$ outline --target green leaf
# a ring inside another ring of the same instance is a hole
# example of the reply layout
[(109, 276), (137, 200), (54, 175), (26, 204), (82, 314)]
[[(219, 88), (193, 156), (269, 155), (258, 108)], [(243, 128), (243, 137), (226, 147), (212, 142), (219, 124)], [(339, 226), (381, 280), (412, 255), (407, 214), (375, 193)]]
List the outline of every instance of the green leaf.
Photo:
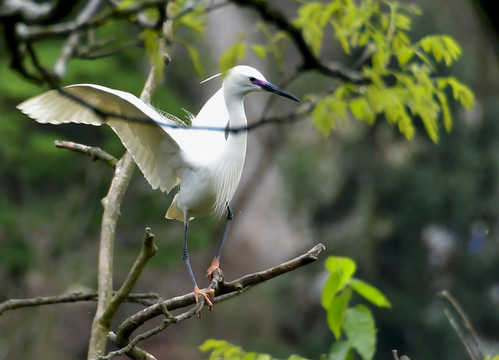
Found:
[(453, 77), (445, 77), (447, 78), (442, 78), (437, 81), (438, 88), (443, 89), (449, 85), (452, 89), (454, 99), (460, 101), (463, 106), (468, 110), (469, 110), (474, 106), (475, 100), (473, 92), (466, 86)]
[(444, 126), (447, 132), (449, 132), (452, 128), (452, 117), (449, 108), (447, 100), (447, 96), (441, 91), (436, 91), (436, 95), (440, 103), (442, 115)]
[(385, 296), (375, 287), (361, 280), (355, 278), (351, 278), (350, 285), (353, 290), (370, 302), (379, 307), (391, 307), (391, 304)]
[(341, 291), (350, 280), (356, 269), (356, 264), (352, 259), (341, 257), (336, 257), (330, 256), (326, 261), (326, 267), (331, 273), (326, 282), (323, 288), (321, 296), (321, 303), (324, 308), (328, 309), (333, 299), (339, 291)]
[(396, 26), (398, 29), (405, 30), (410, 30), (411, 26), (411, 20), (408, 16), (398, 13), (396, 16)]
[(328, 271), (332, 274), (337, 274), (340, 279), (340, 283), (344, 285), (349, 281), (356, 270), (356, 265), (355, 261), (350, 258), (345, 257), (329, 256), (325, 262), (325, 266)]
[(301, 29), (305, 40), (311, 47), (313, 52), (318, 55), (322, 46), (323, 28), (321, 19), (324, 12), (324, 6), (321, 2), (307, 2), (297, 10), (298, 17), (294, 20), (294, 25)]
[(237, 63), (243, 59), (245, 55), (246, 49), (246, 45), (241, 42), (237, 42), (230, 47), (221, 55), (220, 60), (220, 72), (224, 73), (224, 72), (233, 67), (237, 65)]
[(251, 46), (251, 50), (260, 58), (265, 58), (267, 55), (267, 51), (268, 51), (266, 47), (262, 45), (261, 45), (256, 44)]
[(339, 340), (341, 336), (341, 328), (342, 328), (345, 311), (347, 309), (352, 293), (351, 289), (347, 288), (340, 295), (333, 297), (327, 309), (327, 319), (328, 325), (330, 329), (333, 333), (336, 339)]
[(347, 114), (347, 104), (342, 98), (338, 97), (333, 94), (324, 98), (319, 101), (312, 112), (312, 119), (314, 124), (318, 130), (322, 132), (324, 136), (328, 136), (332, 129), (335, 127), (337, 119), (345, 119)]
[(457, 60), (461, 54), (462, 50), (458, 43), (451, 37), (446, 35), (443, 35), (441, 40), (444, 44), (447, 50), (450, 54), (453, 60)]
[(349, 342), (345, 340), (341, 340), (343, 341), (336, 341), (331, 348), (329, 355), (328, 360), (348, 360), (353, 358), (352, 348), (351, 347)]
[(451, 65), (452, 61), (457, 60), (460, 55), (462, 51), (458, 44), (452, 37), (445, 35), (432, 35), (424, 37), (421, 41), (421, 46), (423, 50), (427, 53), (432, 53), (436, 61), (439, 62), (443, 59), (448, 67)]
[(375, 118), (375, 113), (371, 106), (365, 97), (359, 97), (350, 101), (349, 108), (352, 113), (357, 119), (366, 121), (370, 125), (374, 124)]
[(328, 97), (320, 100), (314, 108), (311, 114), (312, 120), (314, 125), (324, 136), (328, 136), (332, 129), (335, 125), (335, 118), (331, 114), (329, 110), (329, 102)]
[(197, 49), (193, 46), (188, 44), (184, 44), (184, 45), (188, 51), (191, 60), (195, 71), (198, 76), (201, 77), (203, 76), (203, 70)]
[(205, 19), (207, 19), (203, 16), (203, 10), (199, 9), (188, 13), (182, 16), (178, 20), (174, 22), (174, 31), (179, 27), (183, 25), (191, 29), (200, 34), (205, 34)]
[(361, 356), (363, 360), (371, 360), (375, 354), (376, 336), (375, 338), (376, 333), (374, 319), (370, 310), (365, 305), (356, 305), (355, 307), (347, 309), (345, 312), (343, 328), (350, 344)]
[(155, 76), (159, 78), (163, 73), (165, 65), (162, 56), (161, 57), (158, 50), (159, 48), (159, 36), (157, 32), (151, 29), (146, 29), (141, 32), (140, 38), (144, 39), (144, 44), (146, 53), (152, 64), (154, 66), (155, 72), (154, 71)]
[(396, 53), (397, 59), (399, 63), (400, 66), (402, 67), (410, 61), (414, 54), (414, 50), (412, 48), (408, 47), (403, 47)]

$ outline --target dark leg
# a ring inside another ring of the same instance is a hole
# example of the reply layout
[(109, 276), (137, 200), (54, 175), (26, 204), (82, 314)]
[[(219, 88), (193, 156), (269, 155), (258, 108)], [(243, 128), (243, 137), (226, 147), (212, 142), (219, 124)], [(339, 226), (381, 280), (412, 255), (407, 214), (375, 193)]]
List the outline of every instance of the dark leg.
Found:
[(183, 255), (182, 257), (185, 264), (186, 264), (189, 275), (194, 286), (197, 287), (197, 284), (190, 264), (188, 251), (187, 248), (188, 228), (188, 221), (186, 221), (184, 225), (184, 232), (183, 251)]
[(211, 265), (208, 269), (207, 272), (207, 276), (211, 281), (213, 271), (219, 268), (219, 264), (221, 253), (222, 248), (225, 240), (228, 234), (229, 229), (232, 221), (233, 219), (233, 211), (230, 205), (231, 204), (227, 204), (227, 220), (225, 228), (220, 242), (217, 249), (216, 255), (213, 260)]
[(197, 284), (190, 264), (188, 251), (187, 249), (188, 227), (188, 221), (185, 221), (184, 226), (184, 230), (183, 253), (183, 259), (187, 267), (188, 272), (194, 287), (195, 300), (198, 302), (198, 296), (203, 296), (205, 300), (205, 303), (208, 307), (211, 312), (212, 307), (212, 303), (209, 298), (208, 295), (214, 300), (214, 290), (212, 289), (204, 290), (200, 290)]

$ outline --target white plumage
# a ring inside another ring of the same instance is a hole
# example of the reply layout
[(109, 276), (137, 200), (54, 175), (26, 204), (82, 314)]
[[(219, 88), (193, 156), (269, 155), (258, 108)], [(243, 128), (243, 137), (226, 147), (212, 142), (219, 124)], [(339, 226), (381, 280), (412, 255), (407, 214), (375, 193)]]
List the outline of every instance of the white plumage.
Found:
[[(190, 219), (214, 213), (220, 215), (227, 209), (239, 183), (245, 159), (247, 135), (245, 131), (229, 131), (246, 127), (247, 123), (243, 103), (244, 96), (253, 91), (269, 91), (297, 101), (296, 97), (266, 81), (260, 72), (250, 66), (236, 66), (226, 73), (221, 87), (205, 104), (192, 122), (192, 127), (183, 126), (181, 121), (171, 114), (163, 113), (129, 93), (93, 84), (81, 84), (68, 86), (60, 90), (52, 90), (25, 101), (17, 106), (21, 111), (40, 123), (58, 124), (71, 122), (99, 126), (106, 123), (113, 129), (132, 156), (152, 188), (168, 192), (180, 184), (180, 188), (166, 214), (167, 218), (183, 221), (185, 225), (184, 256), (195, 287), (199, 293), (188, 262), (187, 247), (187, 226)], [(205, 128), (218, 128), (218, 132)]]

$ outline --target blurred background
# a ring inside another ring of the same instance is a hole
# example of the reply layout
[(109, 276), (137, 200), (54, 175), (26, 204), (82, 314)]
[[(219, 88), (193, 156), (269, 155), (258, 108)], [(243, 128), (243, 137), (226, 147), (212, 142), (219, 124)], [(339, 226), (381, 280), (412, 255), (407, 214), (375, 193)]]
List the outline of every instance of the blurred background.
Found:
[[(413, 19), (412, 39), (435, 33), (451, 34), (463, 48), (463, 57), (446, 72), (474, 89), (477, 105), (469, 113), (456, 106), (452, 133), (442, 133), (438, 146), (421, 129), (410, 142), (383, 121), (372, 126), (353, 120), (341, 123), (327, 139), (307, 119), (291, 124), (261, 127), (249, 133), (247, 163), (234, 203), (235, 219), (223, 252), (221, 266), (228, 280), (275, 265), (304, 252), (321, 241), (327, 250), (318, 262), (261, 285), (228, 302), (217, 304), (213, 312), (203, 312), (203, 318), (185, 321), (148, 340), (142, 346), (161, 359), (207, 359), (197, 348), (207, 338), (225, 339), (250, 351), (267, 352), (284, 359), (293, 352), (314, 360), (328, 351), (333, 341), (320, 301), (320, 290), (325, 278), (324, 261), (327, 255), (350, 256), (359, 264), (356, 276), (378, 287), (391, 300), (392, 309), (374, 309), (378, 336), (377, 360), (391, 358), (391, 348), (414, 359), (468, 359), (467, 353), (443, 311), (449, 305), (436, 294), (447, 288), (465, 309), (477, 331), (485, 354), (499, 353), (499, 121), (499, 82), (498, 47), (487, 17), (471, 0), (406, 0), (419, 6), (424, 14)], [(109, 167), (86, 156), (55, 148), (54, 140), (69, 140), (99, 147), (119, 158), (125, 150), (109, 127), (96, 128), (75, 125), (41, 126), (14, 109), (19, 102), (48, 89), (30, 83), (10, 69), (7, 54), (0, 50), (0, 300), (95, 290), (98, 246), (102, 209), (100, 200), (105, 196), (113, 173)], [(159, 249), (138, 283), (137, 292), (155, 292), (165, 299), (192, 291), (181, 256), (183, 224), (163, 219), (172, 197), (152, 190), (137, 168), (123, 203), (116, 236), (114, 283), (119, 286), (140, 250), (146, 226), (152, 228)], [(0, 317), (0, 359), (85, 359), (95, 303), (82, 303), (30, 308), (7, 312)], [(142, 49), (135, 48), (104, 59), (70, 61), (63, 83), (95, 83), (139, 95), (150, 65)], [(152, 105), (183, 117), (182, 107), (195, 113), (219, 86), (219, 79), (200, 85), (184, 47), (174, 45), (170, 50), (171, 64), (166, 68), (164, 81), (154, 95)], [(228, 5), (209, 14), (206, 35), (191, 40), (200, 51), (205, 78), (218, 72), (217, 58), (244, 32), (257, 39), (254, 12)], [(206, 286), (203, 275), (213, 257), (225, 220), (208, 217), (190, 223), (191, 264), (202, 286)], [(244, 62), (258, 68), (272, 82), (280, 86), (285, 75), (271, 62), (249, 55)], [(299, 97), (322, 84), (322, 76), (311, 73), (285, 88)], [(249, 122), (258, 121), (269, 96), (255, 93), (245, 101)], [(62, 44), (56, 40), (43, 43), (43, 60), (52, 65)], [(324, 49), (332, 60), (351, 66), (338, 44), (331, 43)], [(118, 36), (137, 37), (136, 29), (118, 23), (105, 30)], [(275, 98), (268, 113), (280, 114), (293, 109), (294, 104)], [(140, 305), (125, 305), (115, 323), (140, 309)], [(291, 65), (299, 61), (291, 56), (285, 63)], [(280, 8), (288, 8), (287, 1), (279, 1)]]

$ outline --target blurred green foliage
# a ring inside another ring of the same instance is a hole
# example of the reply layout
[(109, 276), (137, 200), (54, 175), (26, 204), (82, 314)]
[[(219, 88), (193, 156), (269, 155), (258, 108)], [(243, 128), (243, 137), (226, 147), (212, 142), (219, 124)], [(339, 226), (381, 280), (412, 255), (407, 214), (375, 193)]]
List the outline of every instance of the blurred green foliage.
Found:
[(383, 1), (369, 0), (358, 3), (352, 0), (335, 0), (326, 3), (316, 2), (309, 2), (300, 7), (295, 24), (303, 30), (304, 37), (311, 45), (318, 56), (321, 50), (326, 26), (331, 26), (334, 30), (334, 35), (346, 53), (350, 54), (356, 48), (364, 49), (358, 64), (361, 72), (369, 84), (365, 85), (340, 84), (331, 94), (320, 99), (312, 114), (314, 124), (324, 135), (328, 135), (336, 126), (337, 120), (346, 120), (348, 110), (356, 119), (365, 121), (372, 126), (378, 115), (382, 115), (390, 125), (396, 125), (401, 133), (409, 139), (414, 137), (415, 130), (414, 119), (422, 122), (428, 135), (435, 143), (439, 139), (439, 129), (438, 120), (441, 113), (445, 129), (449, 131), (452, 125), (452, 119), (445, 90), (447, 86), (452, 87), (454, 98), (469, 110), (474, 106), (474, 96), (471, 90), (455, 78), (441, 79), (435, 78), (435, 64), (427, 55), (431, 54), (437, 63), (444, 61), (446, 66), (450, 66), (461, 55), (461, 49), (452, 37), (445, 35), (435, 35), (427, 36), (415, 43), (411, 42), (409, 36), (412, 21), (411, 16), (422, 13), (413, 5), (404, 5), (396, 1)]

